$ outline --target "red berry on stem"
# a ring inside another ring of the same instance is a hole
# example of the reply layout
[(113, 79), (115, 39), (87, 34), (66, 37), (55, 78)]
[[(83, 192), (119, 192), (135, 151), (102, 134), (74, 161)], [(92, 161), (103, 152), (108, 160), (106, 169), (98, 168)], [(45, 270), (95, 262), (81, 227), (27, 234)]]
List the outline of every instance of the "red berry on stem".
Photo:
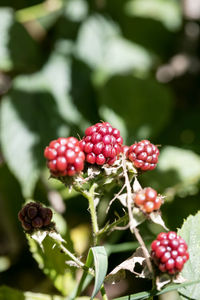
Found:
[[(81, 149), (82, 146), (80, 142), (74, 137), (69, 137), (67, 138), (58, 138), (58, 139), (51, 142), (50, 142), (49, 146), (45, 148), (44, 154), (47, 159), (47, 165), (50, 170), (51, 174), (54, 176), (73, 176), (84, 169), (85, 154), (84, 153)], [(93, 148), (93, 144), (89, 143), (87, 143), (88, 147)]]
[[(165, 272), (169, 274), (169, 275), (173, 275), (176, 274), (182, 270), (185, 262), (187, 261), (189, 257), (189, 253), (187, 251), (186, 246), (186, 242), (181, 238), (174, 232), (170, 231), (172, 232), (165, 233), (163, 232), (158, 235), (156, 240), (153, 241), (151, 245), (152, 253), (151, 251), (151, 256), (154, 262), (158, 267), (161, 272)], [(166, 246), (163, 245), (163, 241), (165, 245), (166, 243)], [(168, 243), (171, 246), (167, 246)]]
[(86, 161), (91, 164), (103, 165), (103, 164), (107, 163), (111, 165), (114, 163), (122, 149), (123, 140), (118, 129), (114, 128), (107, 122), (99, 123), (89, 127), (85, 130), (85, 135), (81, 141), (80, 146), (82, 150), (86, 155)]
[(136, 168), (140, 169), (143, 171), (152, 170), (156, 167), (158, 160), (159, 152), (158, 148), (154, 145), (150, 143), (151, 142), (147, 140), (143, 140), (130, 146), (127, 155), (129, 160), (131, 160)]
[(150, 213), (159, 209), (162, 203), (162, 201), (160, 197), (157, 197), (157, 192), (153, 189), (149, 187), (142, 190), (141, 190), (134, 195), (134, 202), (137, 206), (141, 208), (142, 211), (146, 213)]

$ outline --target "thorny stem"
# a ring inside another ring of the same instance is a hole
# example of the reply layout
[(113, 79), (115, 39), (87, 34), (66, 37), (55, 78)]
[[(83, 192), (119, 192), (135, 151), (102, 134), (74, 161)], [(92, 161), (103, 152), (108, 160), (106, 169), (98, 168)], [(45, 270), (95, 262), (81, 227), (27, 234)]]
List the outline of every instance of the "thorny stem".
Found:
[(89, 204), (89, 208), (91, 216), (92, 224), (93, 233), (94, 241), (94, 245), (95, 247), (98, 243), (98, 235), (99, 229), (98, 227), (97, 216), (94, 201), (95, 197), (94, 196), (97, 185), (95, 182), (91, 187), (89, 191), (86, 191), (81, 188), (81, 186), (76, 184), (74, 187), (78, 192), (79, 192), (88, 200)]
[[(99, 237), (98, 232), (99, 234), (99, 229), (97, 220), (97, 216), (94, 202), (95, 196), (95, 190), (98, 186), (95, 182), (91, 187), (88, 193), (87, 191), (81, 189), (81, 187), (76, 185), (75, 188), (78, 191), (87, 199), (88, 199), (89, 204), (89, 208), (91, 216), (93, 232), (94, 242), (94, 246), (96, 246), (98, 245)], [(104, 286), (104, 284), (103, 283), (100, 290), (103, 300), (108, 300)], [(82, 282), (80, 282), (78, 290), (80, 293), (80, 283), (82, 286)], [(88, 269), (88, 273), (90, 273)], [(93, 276), (95, 275), (93, 274), (92, 274)]]
[(127, 190), (127, 204), (128, 208), (129, 222), (130, 230), (135, 236), (142, 248), (147, 264), (149, 270), (151, 274), (153, 274), (153, 270), (151, 262), (149, 257), (149, 253), (143, 240), (140, 234), (138, 229), (134, 226), (134, 222), (133, 217), (131, 204), (132, 202), (132, 195), (130, 183), (129, 178), (127, 172), (125, 160), (124, 156), (122, 156), (122, 164), (125, 180), (125, 182)]
[(125, 183), (120, 190), (114, 197), (110, 202), (108, 207), (106, 211), (107, 214), (112, 204), (119, 196), (122, 192), (126, 186)]
[(90, 275), (94, 276), (94, 271), (91, 269), (90, 269), (76, 257), (66, 248), (61, 244), (59, 245), (61, 249), (61, 250), (71, 258), (77, 265), (78, 266), (84, 270), (86, 270)]

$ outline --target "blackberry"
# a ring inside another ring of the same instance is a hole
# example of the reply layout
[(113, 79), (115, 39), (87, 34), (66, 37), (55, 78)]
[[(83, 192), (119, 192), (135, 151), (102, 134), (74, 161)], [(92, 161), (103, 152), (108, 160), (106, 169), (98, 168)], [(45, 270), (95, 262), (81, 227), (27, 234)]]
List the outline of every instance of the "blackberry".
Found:
[(152, 251), (151, 252), (151, 256), (154, 262), (161, 272), (168, 273), (169, 275), (173, 275), (179, 273), (183, 268), (185, 263), (189, 258), (189, 254), (187, 250), (187, 245), (183, 238), (182, 238), (176, 234), (176, 232), (171, 231), (167, 233), (161, 232), (157, 237), (157, 239), (152, 242), (151, 247)]
[(47, 165), (52, 175), (57, 177), (58, 176), (72, 176), (79, 172), (83, 170), (84, 166), (85, 156), (83, 152), (80, 148), (79, 145), (79, 141), (74, 137), (69, 137), (67, 138), (59, 138), (56, 140), (51, 141), (48, 147), (46, 147), (44, 151), (44, 155), (47, 160)]
[(162, 203), (162, 201), (161, 197), (158, 196), (156, 191), (153, 189), (149, 187), (137, 192), (134, 196), (134, 202), (142, 211), (146, 213), (150, 213), (159, 209)]
[(107, 122), (99, 123), (89, 127), (85, 130), (85, 135), (81, 141), (80, 146), (82, 150), (86, 156), (86, 161), (91, 164), (102, 165), (106, 163), (110, 165), (113, 165), (118, 156), (122, 149), (123, 140), (118, 129), (114, 128)]
[(19, 211), (18, 216), (18, 218), (20, 221), (24, 230), (28, 231), (32, 231), (33, 229), (37, 229), (46, 227), (46, 226), (50, 225), (52, 217), (52, 213), (51, 209), (43, 207), (40, 203), (32, 202), (31, 202), (27, 204)]
[(142, 140), (141, 142), (135, 143), (129, 147), (128, 155), (127, 155), (129, 160), (131, 160), (136, 168), (143, 170), (141, 171), (153, 170), (156, 166), (158, 161), (159, 151), (157, 147), (149, 142), (151, 141), (146, 140)]

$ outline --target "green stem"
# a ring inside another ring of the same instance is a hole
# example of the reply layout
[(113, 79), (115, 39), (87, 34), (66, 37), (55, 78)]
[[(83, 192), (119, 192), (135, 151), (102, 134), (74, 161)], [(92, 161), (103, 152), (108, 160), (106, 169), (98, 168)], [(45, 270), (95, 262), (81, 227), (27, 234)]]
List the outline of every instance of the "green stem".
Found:
[(95, 196), (95, 190), (98, 184), (94, 183), (89, 190), (89, 191), (82, 190), (81, 186), (76, 184), (74, 187), (75, 189), (76, 190), (82, 194), (86, 199), (88, 199), (89, 204), (89, 208), (91, 216), (92, 224), (93, 233), (94, 241), (94, 245), (95, 247), (98, 243), (98, 235), (99, 229), (97, 220), (97, 216), (94, 202)]
[(90, 269), (76, 257), (66, 248), (61, 244), (59, 244), (60, 247), (62, 251), (70, 257), (77, 265), (78, 266), (84, 270), (86, 270), (90, 275), (94, 276), (94, 271), (91, 269)]
[(108, 299), (103, 283), (100, 290), (102, 297), (103, 300), (108, 300)]
[(88, 199), (90, 212), (92, 221), (93, 232), (94, 238), (94, 245), (95, 247), (98, 243), (98, 233), (99, 229), (98, 227), (97, 216), (94, 201), (95, 197), (94, 196), (95, 190), (97, 186), (97, 185), (95, 182), (90, 189), (89, 191), (89, 195)]
[[(89, 204), (89, 208), (91, 216), (93, 233), (94, 242), (94, 246), (97, 246), (99, 242), (99, 229), (97, 220), (97, 216), (94, 202), (95, 198), (95, 189), (96, 189), (98, 185), (95, 183), (93, 183), (93, 184), (89, 190), (89, 192), (82, 190), (80, 185), (75, 185), (74, 188), (78, 191), (87, 199), (88, 199)], [(105, 289), (103, 283), (100, 290), (103, 300), (108, 300)], [(82, 286), (85, 279), (83, 273), (83, 276), (79, 284), (77, 294), (81, 292)]]

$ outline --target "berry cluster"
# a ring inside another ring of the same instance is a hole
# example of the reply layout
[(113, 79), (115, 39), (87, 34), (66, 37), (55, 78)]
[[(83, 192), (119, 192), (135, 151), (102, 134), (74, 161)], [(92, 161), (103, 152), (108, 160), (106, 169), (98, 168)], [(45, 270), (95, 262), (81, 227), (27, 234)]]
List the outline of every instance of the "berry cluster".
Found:
[(126, 147), (125, 149), (124, 147), (124, 152), (126, 152), (126, 154), (129, 160), (133, 162), (135, 167), (142, 170), (143, 171), (149, 170), (153, 170), (156, 166), (158, 161), (159, 151), (158, 149), (155, 145), (150, 143), (151, 142), (147, 140), (143, 140), (130, 146), (128, 152)]
[(142, 211), (146, 213), (150, 213), (159, 209), (162, 203), (162, 198), (157, 196), (157, 192), (153, 189), (149, 187), (137, 192), (134, 196), (134, 202), (138, 207), (142, 209)]
[(80, 146), (86, 156), (86, 161), (91, 164), (104, 165), (102, 164), (108, 163), (110, 166), (114, 163), (122, 149), (123, 140), (118, 129), (114, 128), (107, 122), (99, 123), (89, 127), (85, 130), (85, 135), (81, 141)]
[(30, 202), (21, 209), (18, 214), (18, 219), (20, 220), (23, 227), (25, 231), (30, 231), (34, 229), (42, 228), (48, 226), (51, 222), (52, 217), (52, 213), (51, 209), (47, 208), (45, 208), (39, 203), (34, 202)]
[(57, 176), (72, 176), (79, 172), (83, 170), (84, 166), (85, 155), (84, 154), (81, 150), (79, 146), (79, 141), (74, 137), (70, 137), (66, 138), (59, 138), (50, 142), (49, 146), (45, 148), (44, 155), (47, 160), (48, 160), (47, 165), (50, 170), (52, 175)]
[(161, 272), (164, 272), (173, 275), (179, 272), (183, 269), (184, 264), (189, 258), (189, 254), (187, 251), (187, 245), (183, 238), (182, 238), (172, 231), (171, 231), (167, 233), (161, 232), (157, 237), (157, 239), (152, 242), (151, 247), (152, 250), (151, 255), (155, 264), (156, 264)]

